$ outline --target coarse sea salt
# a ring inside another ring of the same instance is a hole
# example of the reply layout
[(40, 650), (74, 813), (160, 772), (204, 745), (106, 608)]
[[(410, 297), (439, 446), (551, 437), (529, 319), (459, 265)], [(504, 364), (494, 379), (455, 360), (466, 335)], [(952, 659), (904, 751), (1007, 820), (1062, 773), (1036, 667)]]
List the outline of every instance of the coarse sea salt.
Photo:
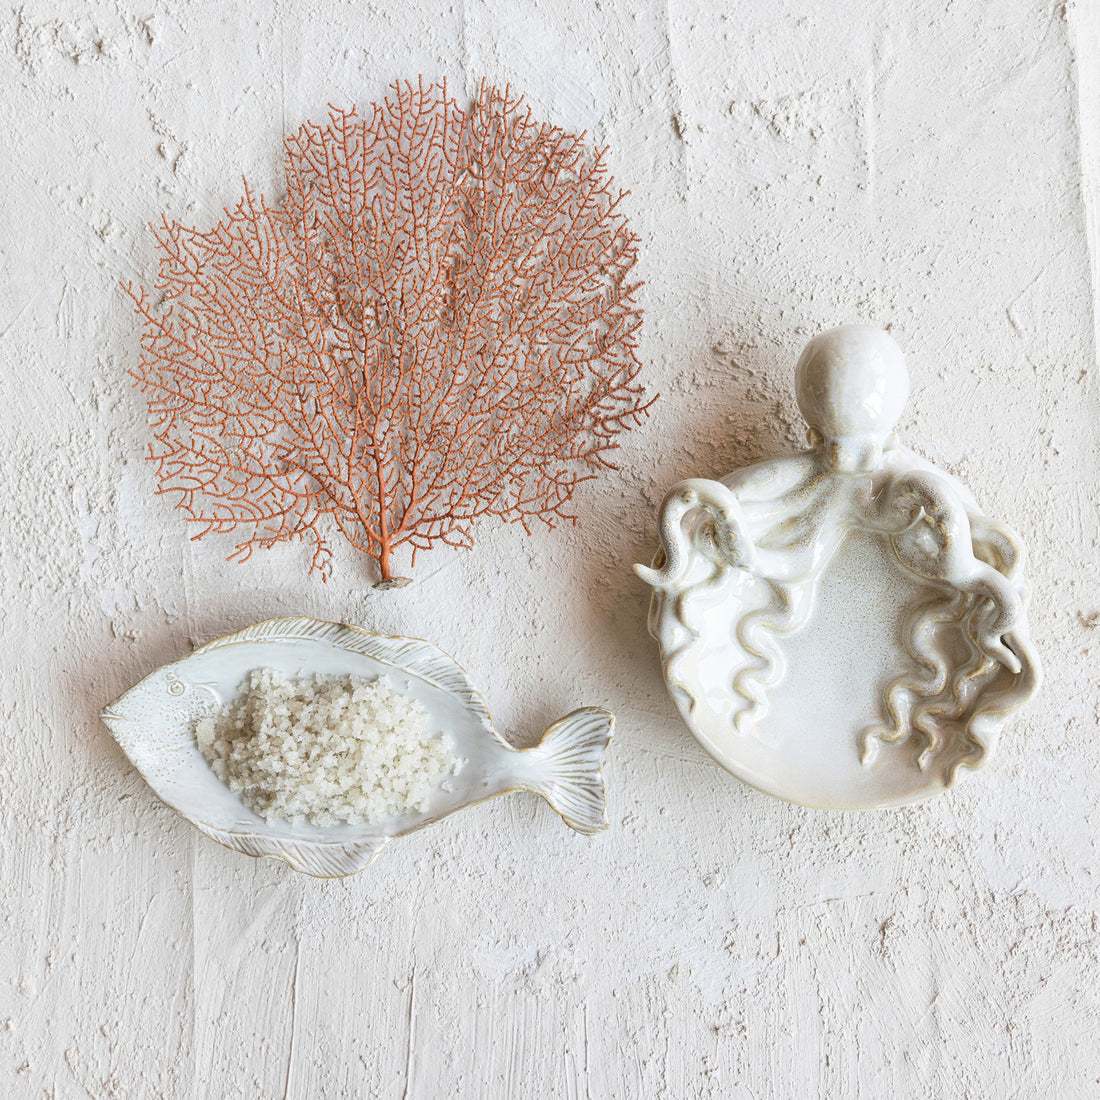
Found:
[(456, 760), (441, 738), (429, 732), (427, 711), (416, 701), (398, 691), (386, 677), (320, 676), (292, 680), (269, 668), (250, 671), (237, 698), (212, 715), (200, 719), (195, 726), (198, 747), (216, 775), (252, 810), (269, 821), (309, 821), (316, 825), (368, 823), (390, 815), (425, 810), (430, 792), (455, 767)]

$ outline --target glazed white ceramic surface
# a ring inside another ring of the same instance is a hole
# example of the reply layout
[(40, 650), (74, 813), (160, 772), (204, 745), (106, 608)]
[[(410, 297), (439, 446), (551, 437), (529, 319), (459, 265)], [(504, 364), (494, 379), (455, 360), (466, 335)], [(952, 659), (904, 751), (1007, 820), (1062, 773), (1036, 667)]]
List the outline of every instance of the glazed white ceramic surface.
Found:
[(736, 471), (719, 481), (692, 478), (673, 487), (660, 507), (660, 549), (652, 567), (635, 566), (654, 591), (649, 628), (660, 646), (666, 683), (687, 725), (718, 762), (750, 785), (781, 798), (822, 809), (884, 808), (929, 797), (988, 761), (1005, 720), (1035, 692), (1041, 674), (1027, 634), (1025, 552), (1013, 531), (983, 514), (964, 485), (900, 445), (892, 431), (908, 396), (908, 378), (901, 350), (887, 332), (868, 326), (844, 326), (812, 339), (796, 366), (796, 392), (809, 428), (809, 450)]
[[(422, 640), (372, 634), (352, 626), (300, 617), (264, 621), (205, 645), (186, 658), (155, 671), (101, 712), (102, 720), (154, 791), (208, 836), (245, 854), (278, 856), (298, 870), (324, 877), (350, 874), (368, 865), (392, 838), (420, 828), (469, 805), (515, 789), (526, 789), (545, 797), (571, 828), (587, 834), (606, 827), (601, 757), (614, 729), (614, 716), (599, 708), (581, 708), (550, 726), (539, 745), (524, 751), (513, 750), (494, 730), (487, 706), (451, 657)], [(392, 816), (364, 825), (315, 826), (307, 823), (268, 822), (251, 811), (214, 774), (196, 746), (195, 722), (236, 697), (249, 671), (267, 667), (292, 678), (315, 674), (387, 676), (398, 690), (419, 702), (428, 711), (430, 732), (440, 734), (458, 760), (458, 768), (431, 792), (426, 811)]]

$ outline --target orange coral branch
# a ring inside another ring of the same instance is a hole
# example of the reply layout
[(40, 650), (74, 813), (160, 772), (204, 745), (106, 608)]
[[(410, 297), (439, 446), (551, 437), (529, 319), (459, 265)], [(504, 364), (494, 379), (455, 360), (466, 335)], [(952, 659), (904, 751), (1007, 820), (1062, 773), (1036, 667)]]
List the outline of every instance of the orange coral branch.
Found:
[(326, 575), (332, 555), (321, 532), (327, 522), (376, 561), (383, 581), (390, 581), (396, 547), (470, 546), (474, 521), (488, 514), (523, 525), (575, 518), (567, 509), (577, 485), (607, 466), (618, 434), (637, 424), (651, 405), (638, 382), (637, 333), (642, 318), (628, 277), (636, 262), (637, 238), (626, 224), (600, 149), (590, 155), (581, 136), (536, 121), (509, 92), (483, 86), (473, 110), (464, 113), (441, 86), (403, 83), (365, 116), (333, 108), (327, 125), (307, 123), (285, 143), (287, 200), (276, 210), (251, 191), (208, 233), (165, 220), (156, 235), (160, 256), (157, 298), (125, 285), (144, 324), (141, 362), (132, 375), (148, 397), (155, 422), (152, 449), (162, 492), (173, 493), (200, 533), (241, 531), (233, 558), (297, 538), (314, 544), (312, 567)]

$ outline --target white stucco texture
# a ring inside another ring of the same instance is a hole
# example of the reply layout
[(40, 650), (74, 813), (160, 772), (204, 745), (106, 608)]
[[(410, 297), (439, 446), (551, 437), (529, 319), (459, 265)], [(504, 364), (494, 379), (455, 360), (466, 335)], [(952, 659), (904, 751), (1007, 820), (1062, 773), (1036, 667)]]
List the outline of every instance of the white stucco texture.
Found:
[[(1100, 391), (1096, 359), (1097, 182), (1100, 175), (1100, 36), (1088, 3), (810, 0), (379, 1), (25, 0), (0, 12), (0, 468), (3, 762), (0, 783), (0, 1093), (7, 1098), (544, 1097), (581, 1098), (1094, 1097), (1100, 1095), (1100, 505)], [(369, 560), (340, 548), (328, 584), (307, 575), (308, 551), (296, 545), (230, 563), (231, 537), (196, 541), (170, 498), (156, 495), (146, 407), (127, 376), (139, 356), (139, 324), (119, 284), (156, 275), (150, 220), (211, 226), (248, 181), (277, 198), (284, 136), (332, 104), (367, 106), (395, 79), (422, 75), (471, 98), (484, 79), (522, 91), (538, 116), (603, 144), (641, 245), (644, 382), (661, 400), (613, 456), (619, 467), (579, 490), (577, 526), (545, 531), (483, 523), (474, 550), (425, 553), (408, 588), (375, 592)], [(991, 765), (945, 795), (899, 811), (846, 815), (798, 808), (751, 791), (715, 765), (677, 718), (646, 630), (647, 589), (630, 568), (654, 551), (657, 507), (669, 485), (793, 451), (805, 442), (792, 381), (798, 353), (812, 334), (849, 321), (886, 326), (905, 351), (912, 391), (898, 428), (906, 444), (971, 487), (984, 510), (1016, 528), (1030, 550), (1031, 630), (1046, 671), (1042, 694), (1007, 728)], [(594, 838), (576, 836), (534, 795), (503, 796), (393, 844), (360, 876), (323, 882), (219, 848), (155, 798), (96, 718), (101, 705), (190, 647), (274, 614), (304, 614), (432, 640), (470, 672), (504, 734), (522, 745), (577, 705), (607, 706), (619, 719), (607, 760), (610, 829)]]

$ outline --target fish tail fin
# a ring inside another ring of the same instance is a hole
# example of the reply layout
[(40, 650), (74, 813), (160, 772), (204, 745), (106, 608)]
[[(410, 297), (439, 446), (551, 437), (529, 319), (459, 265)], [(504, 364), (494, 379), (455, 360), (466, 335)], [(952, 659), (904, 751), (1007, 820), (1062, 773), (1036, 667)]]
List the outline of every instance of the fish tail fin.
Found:
[(614, 714), (599, 708), (588, 707), (579, 709), (560, 719), (548, 728), (539, 744), (523, 752), (525, 787), (545, 798), (571, 829), (583, 834), (592, 834), (607, 828), (605, 787), (600, 768), (602, 755), (614, 731), (615, 721)]

